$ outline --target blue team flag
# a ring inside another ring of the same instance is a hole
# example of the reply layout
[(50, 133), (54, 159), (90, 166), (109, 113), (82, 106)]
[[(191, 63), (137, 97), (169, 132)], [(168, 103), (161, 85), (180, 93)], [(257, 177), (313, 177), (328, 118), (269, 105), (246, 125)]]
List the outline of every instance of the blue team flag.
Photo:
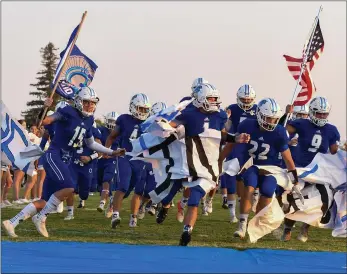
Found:
[(32, 177), (35, 171), (34, 161), (38, 159), (43, 153), (39, 146), (31, 143), (27, 132), (11, 115), (4, 103), (0, 100), (1, 118), (1, 165), (10, 165), (23, 171)]
[[(74, 30), (70, 37), (70, 38), (66, 47), (60, 54), (61, 59), (57, 67), (56, 73), (52, 85), (52, 89), (56, 82), (59, 81), (56, 91), (59, 95), (69, 100), (73, 99), (75, 94), (79, 88), (85, 86), (89, 86), (92, 81), (94, 77), (95, 72), (98, 67), (94, 61), (80, 51), (76, 44), (74, 45), (69, 57), (67, 59), (67, 54), (72, 46), (72, 43), (76, 36), (79, 24)], [(60, 76), (57, 80), (58, 75), (62, 71)], [(64, 62), (66, 63), (63, 70), (63, 66)]]

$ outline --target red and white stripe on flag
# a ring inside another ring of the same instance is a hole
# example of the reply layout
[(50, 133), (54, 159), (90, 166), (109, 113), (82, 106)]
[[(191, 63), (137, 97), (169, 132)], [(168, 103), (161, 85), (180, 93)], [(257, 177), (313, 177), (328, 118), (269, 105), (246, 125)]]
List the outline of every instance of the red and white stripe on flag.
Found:
[[(300, 83), (301, 89), (296, 98), (294, 102), (294, 106), (301, 106), (307, 104), (311, 99), (316, 89), (311, 76), (311, 71), (314, 66), (316, 61), (318, 60), (322, 53), (324, 47), (322, 47), (316, 51), (313, 56), (311, 61), (306, 63), (306, 69), (302, 75)], [(303, 62), (303, 58), (295, 58), (287, 55), (283, 55), (286, 60), (288, 68), (294, 79), (297, 80), (299, 79), (301, 68)]]
[[(301, 89), (296, 98), (294, 102), (295, 107), (296, 106), (300, 106), (304, 105), (309, 102), (312, 97), (313, 92), (315, 91), (311, 76), (309, 69), (310, 65), (307, 62), (307, 67), (303, 74), (302, 75), (301, 80), (299, 84), (301, 87)], [(286, 58), (287, 66), (290, 72), (295, 80), (298, 80), (300, 75), (302, 62), (303, 62), (303, 58), (296, 58), (286, 55), (284, 55), (285, 60)]]

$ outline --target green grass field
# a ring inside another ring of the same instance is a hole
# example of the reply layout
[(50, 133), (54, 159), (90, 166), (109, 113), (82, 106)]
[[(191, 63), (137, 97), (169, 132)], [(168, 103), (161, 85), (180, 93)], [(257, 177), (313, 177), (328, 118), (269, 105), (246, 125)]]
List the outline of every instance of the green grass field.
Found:
[[(2, 230), (2, 239), (14, 241), (65, 241), (98, 242), (135, 244), (164, 245), (177, 245), (181, 234), (183, 225), (176, 221), (176, 207), (170, 209), (168, 217), (162, 225), (156, 224), (154, 217), (147, 214), (143, 220), (139, 220), (138, 228), (129, 228), (128, 224), (130, 213), (130, 199), (124, 200), (124, 207), (121, 213), (122, 221), (120, 227), (115, 230), (111, 229), (110, 220), (105, 218), (104, 214), (97, 212), (96, 208), (99, 201), (99, 195), (89, 196), (85, 209), (79, 209), (75, 208), (75, 219), (70, 221), (64, 221), (66, 210), (61, 214), (51, 214), (47, 220), (47, 227), (50, 237), (47, 239), (39, 235), (30, 219), (16, 227), (16, 232), (19, 237), (15, 239), (10, 239)], [(237, 224), (230, 224), (228, 210), (221, 208), (221, 196), (217, 194), (213, 203), (213, 213), (208, 216), (203, 216), (200, 214), (192, 235), (192, 241), (190, 245), (198, 246), (224, 247), (237, 249), (262, 248), (299, 250), (312, 251), (325, 251), (346, 252), (346, 239), (340, 238), (333, 238), (331, 235), (331, 230), (310, 228), (309, 239), (305, 244), (295, 239), (298, 234), (301, 224), (297, 224), (296, 228), (294, 228), (291, 241), (285, 243), (278, 240), (271, 234), (270, 234), (259, 240), (256, 244), (252, 244), (233, 237), (233, 233), (236, 229)], [(12, 217), (19, 212), (21, 207), (18, 206), (1, 209), (1, 219), (4, 220)]]

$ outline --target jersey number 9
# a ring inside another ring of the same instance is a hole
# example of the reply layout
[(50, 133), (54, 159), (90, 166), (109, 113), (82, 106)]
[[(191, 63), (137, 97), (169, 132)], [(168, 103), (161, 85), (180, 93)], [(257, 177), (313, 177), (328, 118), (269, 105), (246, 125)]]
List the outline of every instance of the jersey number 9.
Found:
[(315, 134), (312, 139), (311, 144), (312, 147), (311, 147), (307, 150), (314, 153), (320, 148), (322, 141), (322, 136), (318, 134)]

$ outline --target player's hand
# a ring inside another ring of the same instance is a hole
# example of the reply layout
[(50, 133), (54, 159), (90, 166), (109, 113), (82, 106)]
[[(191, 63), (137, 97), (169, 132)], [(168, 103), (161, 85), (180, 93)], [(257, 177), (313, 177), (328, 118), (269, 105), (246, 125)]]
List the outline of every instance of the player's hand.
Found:
[(248, 143), (250, 140), (250, 135), (245, 133), (240, 133), (242, 134), (237, 135), (235, 138), (236, 143)]
[(91, 161), (91, 157), (89, 156), (80, 156), (80, 161), (85, 164), (89, 163)]
[(116, 157), (125, 155), (126, 150), (123, 148), (119, 148), (121, 149), (114, 150), (112, 154), (113, 157)]
[(293, 109), (295, 107), (292, 105), (287, 105), (286, 108), (286, 114), (293, 113)]
[(298, 139), (293, 139), (291, 140), (290, 140), (288, 144), (291, 146), (296, 146), (298, 143)]
[(299, 186), (296, 182), (296, 185), (295, 183), (292, 189), (292, 193), (296, 193), (294, 194), (298, 195), (299, 198), (302, 204), (304, 205), (304, 198), (299, 188)]
[(53, 103), (53, 99), (49, 98), (47, 98), (44, 102), (44, 106), (46, 107), (50, 107)]

